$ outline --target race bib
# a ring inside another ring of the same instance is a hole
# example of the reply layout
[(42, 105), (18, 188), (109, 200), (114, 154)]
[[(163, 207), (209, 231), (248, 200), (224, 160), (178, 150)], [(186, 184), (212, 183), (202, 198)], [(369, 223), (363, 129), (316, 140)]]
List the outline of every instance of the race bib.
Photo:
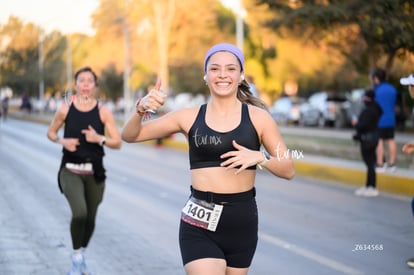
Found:
[(80, 164), (72, 163), (66, 163), (65, 166), (67, 169), (73, 173), (78, 174), (90, 175), (94, 174), (92, 163), (78, 163)]
[(221, 214), (223, 209), (223, 205), (216, 204), (207, 202), (191, 197), (187, 202), (183, 209), (182, 208), (181, 218), (183, 221), (194, 226), (209, 230), (214, 232), (216, 229), (220, 219)]

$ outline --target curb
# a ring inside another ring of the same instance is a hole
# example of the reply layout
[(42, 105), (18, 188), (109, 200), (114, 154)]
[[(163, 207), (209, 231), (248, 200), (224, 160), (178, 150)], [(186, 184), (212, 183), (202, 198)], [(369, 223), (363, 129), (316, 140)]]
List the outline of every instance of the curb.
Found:
[[(357, 187), (364, 186), (366, 179), (366, 170), (362, 169), (345, 167), (331, 165), (324, 163), (316, 163), (301, 161), (295, 161), (295, 168), (297, 175), (309, 177), (316, 179), (345, 183)], [(401, 175), (394, 173), (380, 173), (376, 172), (377, 180), (377, 189), (382, 192), (390, 193), (410, 197), (414, 196), (414, 174), (413, 177)]]

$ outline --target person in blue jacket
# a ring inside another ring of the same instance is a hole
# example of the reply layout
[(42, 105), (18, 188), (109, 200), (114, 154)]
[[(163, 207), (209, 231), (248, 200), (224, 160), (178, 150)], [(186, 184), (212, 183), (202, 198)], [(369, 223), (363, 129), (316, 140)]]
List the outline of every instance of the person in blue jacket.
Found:
[[(394, 86), (386, 81), (387, 74), (384, 69), (378, 68), (371, 72), (370, 77), (375, 93), (375, 100), (380, 106), (383, 111), (383, 113), (378, 123), (379, 135), (379, 140), (377, 148), (377, 172), (383, 172), (387, 169), (392, 172), (395, 172), (396, 166), (395, 168), (396, 154), (397, 152), (395, 138), (395, 129), (396, 123), (395, 108), (397, 97), (397, 92)], [(387, 162), (385, 162), (385, 144), (387, 145), (388, 151)]]

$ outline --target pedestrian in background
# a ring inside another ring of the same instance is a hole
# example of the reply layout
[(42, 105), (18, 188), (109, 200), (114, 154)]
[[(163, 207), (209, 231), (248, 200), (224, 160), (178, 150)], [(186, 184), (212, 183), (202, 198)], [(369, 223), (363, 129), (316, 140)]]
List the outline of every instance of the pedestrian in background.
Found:
[[(166, 136), (180, 132), (184, 134), (188, 140), (191, 177), (190, 197), (181, 212), (179, 239), (182, 261), (187, 275), (211, 274), (220, 275), (240, 275), (247, 274), (256, 249), (258, 238), (258, 217), (254, 186), (256, 173), (256, 167), (265, 168), (276, 176), (290, 180), (294, 175), (293, 163), (277, 125), (267, 110), (264, 102), (252, 95), (248, 84), (244, 78), (244, 56), (240, 49), (231, 44), (223, 43), (214, 46), (208, 50), (204, 60), (204, 80), (209, 88), (211, 98), (208, 102), (197, 107), (182, 109), (170, 112), (156, 119), (142, 121), (148, 110), (156, 110), (165, 103), (165, 96), (160, 90), (161, 84), (159, 80), (154, 89), (136, 103), (136, 113), (127, 121), (122, 132), (122, 139), (127, 142), (140, 142)], [(267, 151), (261, 150), (262, 143)]]
[[(401, 85), (408, 86), (408, 88), (409, 94), (412, 99), (414, 99), (414, 74), (409, 75), (409, 76), (401, 78), (400, 81)], [(414, 141), (410, 141), (403, 145), (402, 149), (403, 153), (408, 154), (406, 155), (411, 154), (414, 150)], [(414, 268), (414, 258), (411, 258), (407, 260), (407, 264), (410, 268)], [(414, 216), (414, 196), (411, 201), (411, 210)]]
[[(395, 132), (396, 120), (395, 111), (397, 96), (397, 92), (394, 86), (386, 81), (386, 71), (380, 68), (377, 68), (371, 72), (370, 77), (375, 93), (375, 100), (381, 107), (383, 113), (378, 123), (379, 131), (379, 140), (377, 148), (377, 172), (383, 172), (387, 170), (393, 172), (396, 170), (395, 164), (397, 152), (395, 138)], [(388, 148), (387, 160), (385, 163), (385, 148)]]
[(33, 112), (32, 111), (32, 104), (30, 99), (27, 93), (24, 93), (22, 96), (21, 101), (20, 110), (29, 113)]
[(9, 96), (7, 95), (3, 98), (2, 103), (2, 110), (1, 114), (3, 117), (4, 122), (6, 119), (7, 121), (8, 116), (9, 102)]
[[(70, 229), (73, 249), (72, 262), (68, 275), (90, 274), (87, 267), (84, 253), (93, 234), (98, 207), (103, 198), (105, 186), (106, 173), (103, 162), (104, 152), (104, 146), (115, 149), (120, 149), (122, 141), (112, 113), (107, 107), (100, 103), (96, 97), (97, 77), (94, 71), (89, 67), (83, 67), (75, 73), (76, 94), (71, 101), (64, 102), (56, 112), (48, 130), (47, 135), (50, 140), (61, 145), (64, 149), (58, 176), (59, 187), (69, 203), (72, 214)], [(64, 137), (58, 137), (58, 131), (64, 125)]]
[(356, 130), (356, 133), (353, 138), (360, 143), (360, 150), (362, 158), (367, 168), (366, 182), (364, 187), (359, 188), (355, 192), (356, 195), (369, 197), (378, 196), (379, 192), (376, 186), (376, 150), (379, 138), (378, 131), (378, 122), (382, 114), (382, 110), (378, 103), (375, 100), (374, 92), (371, 88), (365, 91), (363, 98), (364, 107), (358, 117), (357, 121), (352, 121)]

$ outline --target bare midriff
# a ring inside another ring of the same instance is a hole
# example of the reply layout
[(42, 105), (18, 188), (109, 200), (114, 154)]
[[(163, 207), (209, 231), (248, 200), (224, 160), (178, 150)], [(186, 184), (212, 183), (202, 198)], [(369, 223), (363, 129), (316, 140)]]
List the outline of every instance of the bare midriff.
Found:
[(202, 168), (196, 169), (191, 170), (192, 187), (200, 191), (207, 191), (217, 193), (238, 193), (247, 191), (253, 188), (256, 174), (256, 170), (245, 170), (236, 175), (235, 173), (238, 169), (228, 169), (221, 167), (210, 167), (206, 168)]

